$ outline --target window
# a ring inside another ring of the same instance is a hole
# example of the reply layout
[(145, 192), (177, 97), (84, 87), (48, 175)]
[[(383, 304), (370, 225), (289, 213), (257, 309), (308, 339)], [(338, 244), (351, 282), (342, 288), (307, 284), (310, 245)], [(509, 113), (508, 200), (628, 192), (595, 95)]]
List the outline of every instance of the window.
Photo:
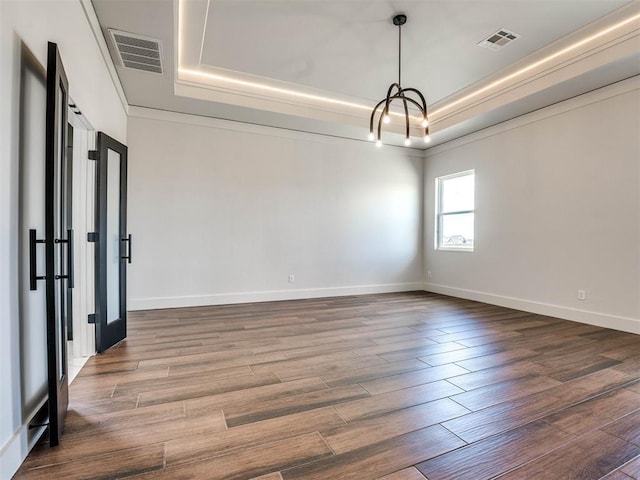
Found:
[(436, 239), (435, 243), (436, 249), (473, 251), (474, 247), (474, 193), (475, 175), (474, 170), (467, 171), (436, 178)]

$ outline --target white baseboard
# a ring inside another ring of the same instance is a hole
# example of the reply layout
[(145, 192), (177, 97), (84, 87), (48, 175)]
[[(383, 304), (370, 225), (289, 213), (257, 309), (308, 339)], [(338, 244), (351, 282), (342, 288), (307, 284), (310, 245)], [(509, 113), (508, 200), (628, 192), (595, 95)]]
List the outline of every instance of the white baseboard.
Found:
[(17, 471), (38, 439), (44, 431), (46, 427), (42, 427), (36, 430), (29, 432), (28, 424), (24, 424), (19, 428), (9, 440), (0, 450), (0, 479), (11, 479)]
[(515, 309), (533, 313), (555, 317), (636, 334), (640, 334), (640, 319), (636, 319), (577, 309), (516, 298), (436, 284), (425, 282), (424, 287), (425, 291), (447, 295)]
[(147, 298), (131, 298), (128, 302), (128, 311), (184, 307), (247, 303), (272, 301), (293, 300), (326, 297), (398, 292), (419, 290), (423, 290), (423, 282), (407, 282), (409, 283), (385, 284), (319, 288), (309, 289), (300, 289), (246, 292), (183, 296)]
[(3, 447), (0, 451), (0, 478), (4, 479), (8, 479), (12, 478), (28, 454), (26, 431), (24, 427), (15, 433)]
[(69, 374), (68, 379), (70, 385), (80, 372), (82, 368), (91, 357), (87, 356), (84, 357), (69, 358), (68, 365), (68, 370)]

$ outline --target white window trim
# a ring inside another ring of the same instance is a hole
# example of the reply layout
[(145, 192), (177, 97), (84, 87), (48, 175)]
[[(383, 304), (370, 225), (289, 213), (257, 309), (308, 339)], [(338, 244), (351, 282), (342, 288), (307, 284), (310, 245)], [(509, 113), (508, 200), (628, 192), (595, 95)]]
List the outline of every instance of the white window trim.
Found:
[[(444, 181), (459, 177), (474, 174), (474, 186), (475, 184), (475, 170), (473, 169), (472, 169), (452, 174), (436, 177), (435, 182), (435, 194), (436, 198), (435, 202), (436, 206), (435, 211), (435, 234), (434, 249), (440, 251), (474, 252), (475, 243), (475, 237), (473, 246), (444, 246), (440, 245), (440, 234), (442, 227), (442, 218), (443, 214), (441, 213), (442, 195), (441, 183)], [(474, 232), (475, 230), (475, 197), (474, 199), (474, 210), (455, 211), (446, 213), (445, 215), (452, 215), (474, 213)], [(475, 196), (475, 187), (474, 189), (474, 198)]]

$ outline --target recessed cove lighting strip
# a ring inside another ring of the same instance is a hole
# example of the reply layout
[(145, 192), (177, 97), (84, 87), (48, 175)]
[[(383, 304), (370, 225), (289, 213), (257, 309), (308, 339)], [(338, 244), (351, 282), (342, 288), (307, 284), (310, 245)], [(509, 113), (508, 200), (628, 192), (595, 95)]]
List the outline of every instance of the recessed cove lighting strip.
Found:
[[(298, 90), (279, 87), (256, 81), (251, 81), (210, 72), (201, 69), (196, 65), (187, 66), (183, 64), (184, 32), (185, 0), (177, 0), (178, 8), (177, 34), (178, 68), (178, 79), (186, 80), (199, 81), (210, 87), (215, 86), (213, 82), (242, 87), (256, 91), (268, 92), (287, 97), (303, 99), (316, 102), (357, 109), (370, 112), (370, 106), (327, 96), (308, 93)], [(433, 125), (438, 123), (438, 117), (457, 106), (482, 95), (491, 90), (503, 85), (561, 57), (595, 41), (640, 19), (640, 13), (635, 13), (620, 21), (602, 29), (521, 68), (444, 105), (430, 113), (429, 122)], [(394, 116), (405, 118), (402, 114), (395, 112), (390, 112)], [(423, 118), (411, 117), (419, 122)]]

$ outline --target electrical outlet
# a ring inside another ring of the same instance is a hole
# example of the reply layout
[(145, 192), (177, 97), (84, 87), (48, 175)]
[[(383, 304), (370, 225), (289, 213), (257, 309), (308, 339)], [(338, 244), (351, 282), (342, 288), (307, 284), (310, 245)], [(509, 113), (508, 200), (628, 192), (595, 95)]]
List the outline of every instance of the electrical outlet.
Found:
[(586, 300), (586, 291), (584, 290), (577, 290), (577, 299), (580, 300)]
[(432, 277), (432, 273), (431, 271), (427, 271), (427, 278), (431, 279)]
[(288, 282), (291, 284), (295, 283), (295, 275), (291, 274), (288, 277)]

